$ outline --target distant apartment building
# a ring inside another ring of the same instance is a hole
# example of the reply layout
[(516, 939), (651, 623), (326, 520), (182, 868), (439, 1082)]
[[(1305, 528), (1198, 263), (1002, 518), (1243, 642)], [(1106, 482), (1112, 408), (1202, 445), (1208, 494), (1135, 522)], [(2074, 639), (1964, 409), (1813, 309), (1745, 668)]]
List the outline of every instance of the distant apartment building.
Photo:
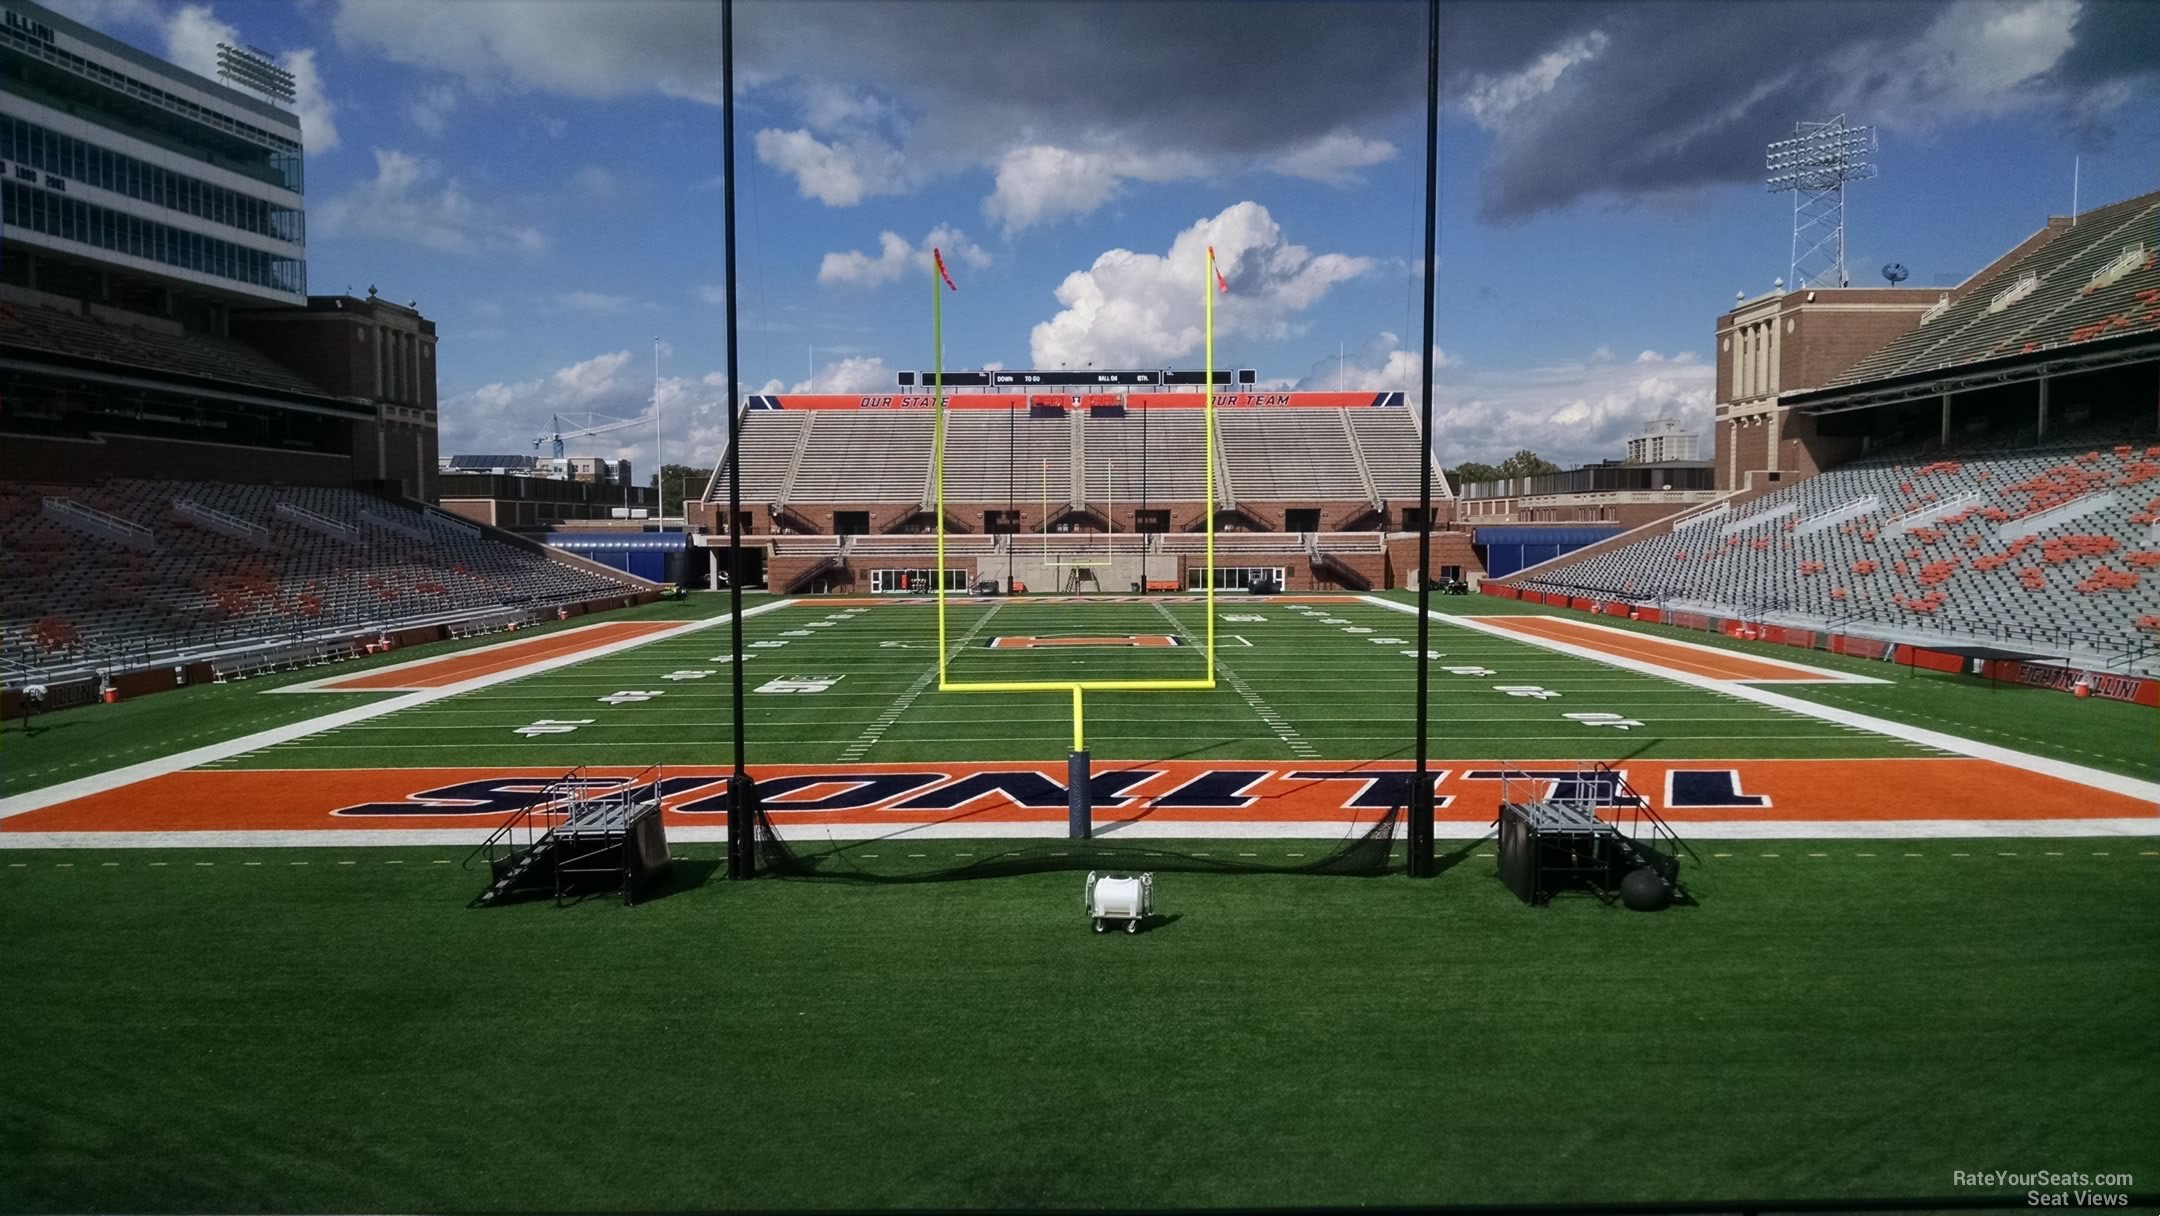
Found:
[(1684, 429), (1676, 418), (1660, 417), (1652, 421), (1643, 433), (1628, 440), (1626, 446), (1626, 463), (1632, 465), (1661, 464), (1671, 462), (1696, 462), (1699, 458), (1699, 436), (1694, 432)]

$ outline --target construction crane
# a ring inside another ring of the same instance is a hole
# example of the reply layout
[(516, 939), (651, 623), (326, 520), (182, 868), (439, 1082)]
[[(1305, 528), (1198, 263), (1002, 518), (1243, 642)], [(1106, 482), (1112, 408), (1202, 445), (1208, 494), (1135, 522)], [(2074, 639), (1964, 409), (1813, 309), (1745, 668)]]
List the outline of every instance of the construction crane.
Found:
[(537, 449), (552, 443), (552, 457), (558, 460), (565, 458), (565, 440), (585, 438), (652, 422), (654, 416), (649, 412), (627, 419), (615, 418), (588, 412), (575, 415), (553, 414), (553, 430), (536, 437), (533, 446)]

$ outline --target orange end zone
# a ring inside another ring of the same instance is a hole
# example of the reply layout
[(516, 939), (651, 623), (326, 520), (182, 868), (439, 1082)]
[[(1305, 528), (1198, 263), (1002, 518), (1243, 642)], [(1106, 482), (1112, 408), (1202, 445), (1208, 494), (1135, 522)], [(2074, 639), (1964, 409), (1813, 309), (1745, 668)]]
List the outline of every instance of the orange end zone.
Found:
[[(560, 772), (462, 768), (387, 770), (195, 770), (169, 774), (0, 820), (0, 833), (440, 829), (493, 827), (510, 811), (536, 802)], [(1896, 758), (1871, 760), (1632, 761), (1619, 766), (1629, 785), (1672, 822), (1879, 822), (1934, 820), (2058, 820), (2152, 818), (2151, 803), (1983, 760), (1964, 758)], [(1156, 824), (1376, 821), (1407, 789), (1409, 765), (1403, 762), (1159, 761), (1104, 768), (1096, 774), (1098, 824), (1140, 819)], [(784, 828), (942, 823), (1063, 823), (1066, 813), (1062, 763), (757, 766), (772, 820)], [(1500, 765), (1472, 762), (1441, 765), (1439, 818), (1456, 823), (1491, 823), (1501, 795)], [(685, 766), (664, 771), (666, 816), (670, 825), (722, 825), (726, 767)], [(1576, 781), (1575, 765), (1523, 766), (1539, 782)], [(626, 782), (639, 770), (595, 767), (590, 776)]]
[(1717, 653), (1656, 638), (1554, 617), (1538, 616), (1479, 616), (1480, 624), (1515, 633), (1565, 643), (1706, 678), (1740, 682), (1829, 682), (1835, 678), (1802, 667), (1756, 660), (1742, 655)]
[(679, 627), (686, 622), (672, 621), (604, 623), (547, 636), (506, 643), (385, 668), (312, 686), (317, 691), (412, 691), (450, 685), (538, 661)]

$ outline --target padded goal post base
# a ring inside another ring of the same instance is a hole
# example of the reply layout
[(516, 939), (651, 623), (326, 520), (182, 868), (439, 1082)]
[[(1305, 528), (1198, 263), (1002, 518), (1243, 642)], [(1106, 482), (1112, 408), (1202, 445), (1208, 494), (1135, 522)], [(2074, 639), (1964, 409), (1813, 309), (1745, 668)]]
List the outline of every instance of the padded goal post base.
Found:
[(758, 868), (759, 834), (762, 827), (761, 806), (755, 782), (747, 773), (737, 772), (730, 778), (727, 808), (727, 875), (730, 880), (745, 880), (755, 877)]
[(1090, 752), (1083, 750), (1072, 750), (1068, 757), (1068, 839), (1089, 839), (1092, 834), (1092, 785)]

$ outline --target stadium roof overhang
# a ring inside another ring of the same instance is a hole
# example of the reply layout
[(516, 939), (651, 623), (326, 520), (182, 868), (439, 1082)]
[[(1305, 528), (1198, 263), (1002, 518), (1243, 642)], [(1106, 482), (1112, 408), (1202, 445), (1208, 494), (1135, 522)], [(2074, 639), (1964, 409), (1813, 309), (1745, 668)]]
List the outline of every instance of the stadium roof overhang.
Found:
[(2001, 359), (1959, 364), (1875, 381), (1792, 394), (1782, 402), (1800, 413), (1827, 415), (1895, 405), (1961, 392), (2038, 381), (2160, 359), (2160, 332), (2144, 332), (2108, 340), (2080, 343), (2073, 347), (2054, 346)]
[(377, 409), (363, 400), (295, 393), (177, 373), (160, 372), (97, 360), (49, 353), (0, 352), (0, 371), (51, 378), (116, 390), (178, 394), (225, 403), (356, 420), (373, 419)]

